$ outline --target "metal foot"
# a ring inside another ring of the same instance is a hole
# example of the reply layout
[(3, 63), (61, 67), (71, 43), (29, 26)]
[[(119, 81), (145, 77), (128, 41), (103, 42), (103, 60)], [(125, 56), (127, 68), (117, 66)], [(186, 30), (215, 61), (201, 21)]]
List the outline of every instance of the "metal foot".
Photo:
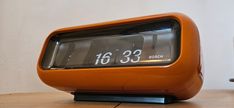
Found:
[(175, 98), (168, 96), (150, 96), (134, 95), (117, 95), (101, 94), (86, 94), (74, 93), (74, 100), (77, 101), (91, 101), (108, 102), (120, 102), (127, 103), (125, 102), (136, 103), (150, 103), (165, 104), (172, 103)]

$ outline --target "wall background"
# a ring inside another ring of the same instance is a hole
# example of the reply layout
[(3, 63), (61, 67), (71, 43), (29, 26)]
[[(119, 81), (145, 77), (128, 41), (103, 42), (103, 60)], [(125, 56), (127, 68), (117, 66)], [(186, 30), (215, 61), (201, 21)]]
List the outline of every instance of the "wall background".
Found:
[(234, 77), (234, 52), (233, 54), (234, 20), (233, 8), (234, 0), (177, 0), (154, 0), (149, 1), (141, 0), (94, 0), (20, 0), (0, 0), (0, 93), (24, 92), (53, 91), (54, 89), (47, 86), (40, 81), (36, 72), (36, 64), (43, 42), (49, 33), (59, 28), (108, 21), (133, 17), (155, 14), (169, 12), (180, 12), (185, 14), (192, 18), (199, 28), (200, 33), (204, 62), (205, 78), (203, 89), (234, 89), (234, 83), (228, 82), (229, 78)]

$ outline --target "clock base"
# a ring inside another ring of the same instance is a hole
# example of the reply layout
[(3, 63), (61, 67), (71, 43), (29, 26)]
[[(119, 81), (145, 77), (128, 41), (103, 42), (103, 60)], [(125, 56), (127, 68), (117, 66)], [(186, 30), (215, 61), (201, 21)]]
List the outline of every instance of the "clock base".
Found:
[(108, 94), (89, 94), (77, 93), (73, 93), (74, 97), (74, 101), (88, 101), (105, 102), (115, 102), (132, 103), (148, 103), (165, 104), (172, 103), (175, 99), (174, 97), (168, 96), (152, 96), (146, 95), (148, 96), (138, 95), (124, 95)]

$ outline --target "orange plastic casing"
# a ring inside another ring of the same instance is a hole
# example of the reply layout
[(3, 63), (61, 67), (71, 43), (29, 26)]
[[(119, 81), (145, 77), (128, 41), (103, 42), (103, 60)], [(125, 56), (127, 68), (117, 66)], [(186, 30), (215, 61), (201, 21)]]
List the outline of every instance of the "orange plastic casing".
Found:
[[(51, 33), (45, 41), (44, 45), (41, 52), (38, 62), (37, 67), (38, 74), (41, 80), (48, 85), (57, 89), (72, 93), (75, 92), (87, 93), (112, 94), (123, 94), (158, 95), (162, 95), (173, 96), (180, 100), (188, 99), (194, 96), (201, 88), (203, 80), (201, 69), (200, 52), (200, 45), (198, 29), (191, 19), (184, 15), (179, 13), (170, 13), (164, 14), (147, 16), (115, 21), (93, 24), (81, 26), (66, 28), (57, 30)], [(168, 65), (158, 66), (146, 66), (124, 67), (95, 68), (69, 69), (46, 70), (42, 68), (41, 63), (50, 38), (60, 33), (72, 32), (105, 27), (111, 27), (121, 25), (134, 23), (148, 21), (156, 21), (163, 19), (173, 19), (179, 22), (181, 30), (180, 50), (180, 54), (176, 61)]]

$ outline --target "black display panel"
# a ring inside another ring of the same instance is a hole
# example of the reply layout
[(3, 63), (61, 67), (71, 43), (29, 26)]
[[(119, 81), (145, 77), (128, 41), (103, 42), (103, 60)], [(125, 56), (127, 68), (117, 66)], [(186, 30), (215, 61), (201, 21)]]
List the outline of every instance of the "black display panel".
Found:
[(51, 39), (47, 47), (42, 63), (42, 67), (45, 69), (59, 69), (63, 68), (67, 69), (72, 68), (85, 68), (98, 67), (135, 66), (158, 65), (162, 65), (169, 64), (176, 60), (179, 55), (180, 49), (180, 27), (179, 23), (174, 20), (165, 20), (145, 22), (130, 24), (121, 25), (110, 27), (101, 28), (78, 31), (59, 34)]

